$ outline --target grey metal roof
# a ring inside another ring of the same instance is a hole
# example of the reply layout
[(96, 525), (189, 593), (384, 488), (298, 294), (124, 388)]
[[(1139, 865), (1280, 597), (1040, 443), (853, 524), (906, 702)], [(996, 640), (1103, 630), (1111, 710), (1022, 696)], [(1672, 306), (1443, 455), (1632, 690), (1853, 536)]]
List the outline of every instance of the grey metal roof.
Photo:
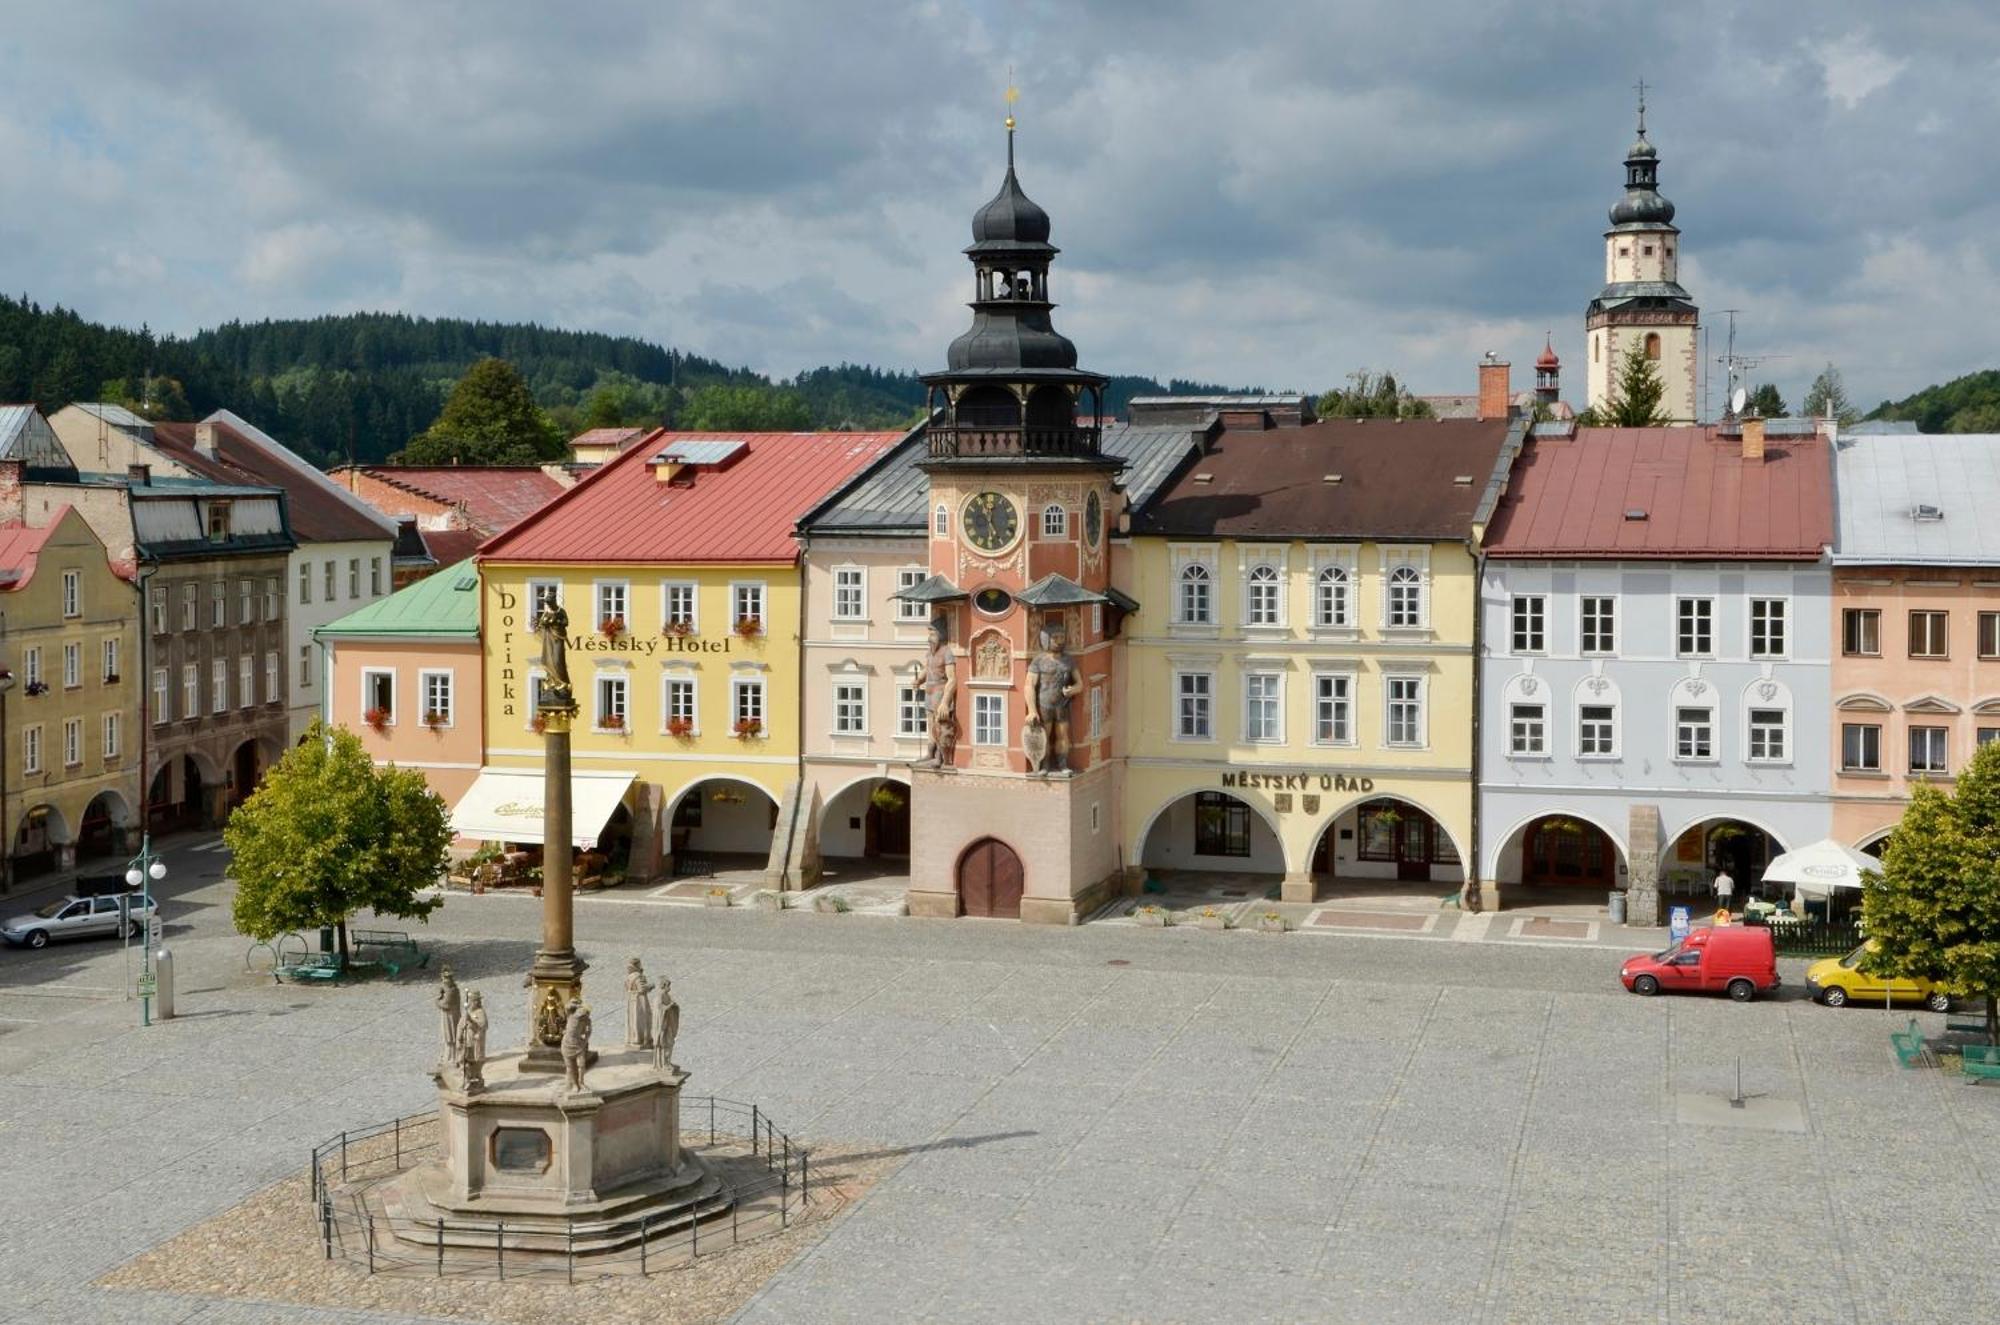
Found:
[(960, 589), (943, 575), (930, 575), (915, 584), (891, 594), (891, 599), (922, 603), (932, 603), (965, 599), (970, 595), (964, 590)]
[(1839, 431), (1841, 436), (1900, 435), (1907, 436), (1919, 434), (1919, 429), (1916, 420), (1864, 420), (1851, 424), (1842, 424)]
[(20, 461), (29, 469), (51, 469), (74, 470), (73, 463), (54, 432), (33, 404), (0, 405), (0, 459)]
[[(927, 527), (927, 476), (917, 465), (927, 456), (924, 430), (920, 427), (856, 480), (800, 522), (804, 533), (824, 535), (848, 532), (882, 535), (921, 535)], [(1140, 427), (1127, 424), (1106, 424), (1100, 446), (1106, 456), (1126, 462), (1119, 479), (1134, 508), (1142, 507), (1169, 477), (1182, 459), (1198, 448), (1198, 433), (1185, 426)]]
[[(1832, 560), (1837, 564), (2000, 565), (2000, 524), (1991, 514), (2000, 504), (2000, 435), (1947, 434), (1844, 437), (1837, 444), (1835, 463), (1836, 541)], [(1919, 506), (1934, 508), (1934, 515), (1918, 512)]]
[(1049, 573), (1016, 595), (1020, 602), (1032, 607), (1043, 608), (1108, 602), (1104, 595), (1088, 590), (1059, 573)]
[(96, 402), (76, 402), (76, 407), (114, 427), (149, 433), (152, 427), (151, 422), (120, 405)]
[(1205, 406), (1219, 409), (1238, 408), (1257, 408), (1275, 406), (1298, 406), (1311, 398), (1303, 394), (1287, 394), (1153, 395), (1132, 396), (1127, 404), (1131, 406)]

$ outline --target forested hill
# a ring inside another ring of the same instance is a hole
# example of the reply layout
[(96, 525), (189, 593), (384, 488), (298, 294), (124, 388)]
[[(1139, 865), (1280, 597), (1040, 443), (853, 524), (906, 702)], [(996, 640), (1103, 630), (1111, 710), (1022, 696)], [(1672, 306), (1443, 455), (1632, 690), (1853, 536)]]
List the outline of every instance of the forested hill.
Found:
[(1874, 419), (1912, 420), (1923, 433), (2000, 433), (2000, 370), (1982, 370), (1941, 384), (1928, 387), (1899, 401), (1885, 401), (1867, 417)]
[[(231, 322), (181, 340), (90, 323), (68, 310), (0, 296), (0, 403), (32, 400), (51, 412), (74, 400), (108, 399), (164, 419), (197, 418), (217, 408), (232, 408), (318, 464), (381, 461), (431, 425), (455, 381), (478, 359), (493, 355), (512, 362), (561, 431), (622, 424), (728, 428), (895, 427), (913, 423), (922, 411), (924, 389), (913, 373), (849, 364), (811, 369), (786, 382), (641, 339), (528, 325), (369, 312), (285, 321)], [(1129, 376), (1111, 379), (1106, 407), (1120, 413), (1132, 395), (1225, 391), (1221, 386)]]

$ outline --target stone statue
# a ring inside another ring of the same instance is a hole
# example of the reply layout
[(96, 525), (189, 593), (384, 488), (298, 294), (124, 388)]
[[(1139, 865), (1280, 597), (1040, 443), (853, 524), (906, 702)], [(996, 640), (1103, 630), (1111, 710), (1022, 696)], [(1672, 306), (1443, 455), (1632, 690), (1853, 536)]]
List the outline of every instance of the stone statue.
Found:
[(455, 1058), (461, 1010), (461, 993), (450, 968), (442, 967), (434, 1003), (440, 1014), (440, 1025), (443, 1062), (451, 1062)]
[(489, 1021), (488, 1015), (483, 1006), (483, 998), (478, 990), (468, 991), (460, 1032), (461, 1041), (470, 1034), (473, 1053), (482, 1064), (487, 1055), (487, 1032)]
[(956, 656), (948, 640), (948, 622), (941, 615), (931, 621), (928, 632), (929, 643), (921, 668), (921, 684), (926, 702), (928, 748), (924, 763), (932, 765), (950, 761), (953, 755), (942, 739), (948, 727), (955, 744)]
[(1040, 634), (1040, 653), (1029, 663), (1026, 702), (1028, 723), (1046, 736), (1046, 748), (1036, 772), (1068, 771), (1071, 700), (1084, 689), (1080, 672), (1065, 651), (1066, 633), (1061, 624), (1049, 623)]
[(634, 956), (628, 960), (625, 984), (626, 998), (626, 1029), (625, 1048), (650, 1048), (653, 1044), (653, 1026), (650, 993), (654, 987), (644, 974), (640, 958)]
[(461, 1024), (454, 1056), (460, 1075), (462, 1092), (468, 1095), (481, 1093), (485, 1085), (483, 1078), (483, 1028), (476, 1028), (470, 1010)]
[(543, 672), (540, 707), (548, 709), (569, 709), (575, 706), (574, 694), (567, 668), (566, 658), (567, 614), (558, 602), (550, 600), (534, 620), (534, 629), (540, 637)]
[(561, 997), (557, 987), (551, 986), (546, 988), (542, 1001), (535, 1014), (532, 1037), (544, 1045), (557, 1046), (562, 1039), (565, 1023), (565, 1016)]
[(578, 998), (569, 1000), (560, 1046), (567, 1084), (573, 1092), (585, 1091), (584, 1074), (588, 1059), (591, 1028), (591, 1014)]
[(660, 1001), (656, 1035), (653, 1040), (654, 1060), (656, 1068), (663, 1071), (673, 1070), (672, 1056), (680, 1025), (680, 1010), (678, 1004), (671, 995), (670, 980), (663, 978), (659, 986)]

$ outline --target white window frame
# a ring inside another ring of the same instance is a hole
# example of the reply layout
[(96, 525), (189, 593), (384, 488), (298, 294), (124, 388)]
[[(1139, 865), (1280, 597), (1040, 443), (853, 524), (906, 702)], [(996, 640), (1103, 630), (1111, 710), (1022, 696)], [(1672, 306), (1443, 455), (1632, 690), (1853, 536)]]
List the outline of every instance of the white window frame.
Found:
[(369, 560), (369, 595), (371, 599), (382, 596), (382, 562), (380, 556), (372, 556)]
[[(1757, 705), (1746, 705), (1745, 720), (1744, 757), (1745, 763), (1781, 765), (1792, 763), (1791, 710), (1787, 707), (1775, 704)], [(1756, 753), (1760, 736), (1772, 730), (1772, 724), (1758, 722), (1759, 714), (1777, 714), (1779, 720), (1775, 727), (1778, 745), (1775, 754), (1769, 749), (1769, 736), (1765, 736), (1766, 750), (1762, 753)]]
[[(1428, 629), (1430, 622), (1429, 548), (1425, 547), (1385, 547), (1380, 550), (1382, 584), (1381, 593), (1381, 628), (1386, 631), (1412, 631)], [(1413, 586), (1407, 591), (1413, 595), (1414, 621), (1397, 622), (1397, 588), (1399, 584)], [(1399, 578), (1398, 572), (1406, 569), (1413, 572), (1413, 578)]]
[(102, 667), (101, 680), (108, 685), (113, 679), (122, 675), (120, 668), (120, 639), (116, 636), (109, 636), (102, 641)]
[(280, 593), (281, 577), (267, 576), (264, 582), (264, 605), (263, 614), (266, 621), (276, 622), (281, 614)]
[[(1746, 654), (1750, 659), (1784, 659), (1789, 657), (1789, 598), (1784, 596), (1757, 595), (1748, 597), (1745, 604)], [(1759, 606), (1766, 608), (1763, 630), (1765, 638), (1760, 646), (1758, 615)], [(1776, 647), (1772, 647), (1772, 624), (1775, 623)]]
[(197, 663), (190, 662), (183, 665), (182, 674), (183, 706), (182, 718), (190, 720), (200, 717), (201, 712), (200, 668)]
[[(1950, 656), (1950, 611), (1935, 609), (1909, 609), (1906, 633), (1907, 656), (1912, 660), (1929, 661), (1947, 660)], [(1914, 647), (1918, 621), (1923, 621), (1926, 647), (1935, 645), (1935, 651), (1917, 652)]]
[[(1676, 763), (1714, 763), (1717, 757), (1716, 705), (1710, 704), (1675, 702), (1670, 710), (1673, 727), (1673, 758)], [(1684, 749), (1693, 742), (1682, 739), (1695, 733), (1701, 734), (1704, 749), (1698, 752)], [(1696, 722), (1684, 721), (1687, 715), (1697, 713), (1703, 716)]]
[(62, 614), (64, 618), (73, 619), (82, 616), (81, 597), (81, 570), (65, 569), (62, 573), (61, 589), (62, 599)]
[(248, 578), (240, 578), (238, 588), (239, 610), (239, 624), (252, 624), (255, 620), (255, 581)]
[[(661, 616), (663, 628), (679, 620), (684, 620), (690, 633), (698, 633), (699, 587), (695, 581), (683, 580), (672, 580), (663, 583), (661, 593)], [(676, 597), (684, 598), (685, 612), (680, 611), (675, 602)]]
[(187, 582), (182, 585), (182, 632), (195, 631), (198, 622), (199, 596), (199, 584)]
[(210, 628), (223, 629), (227, 624), (227, 587), (225, 581), (218, 579), (210, 583)]
[(81, 652), (81, 641), (66, 641), (63, 645), (63, 681), (65, 689), (77, 688), (82, 685)]
[(1311, 743), (1323, 747), (1348, 748), (1358, 744), (1356, 697), (1359, 675), (1353, 670), (1317, 669), (1313, 674), (1313, 723)]
[(265, 652), (264, 683), (264, 702), (268, 704), (281, 702), (281, 655), (275, 650), (269, 650)]
[(1069, 522), (1067, 509), (1059, 503), (1052, 503), (1043, 509), (1041, 517), (1041, 538), (1045, 540), (1062, 540), (1068, 538)]
[(535, 622), (540, 613), (544, 600), (552, 597), (557, 606), (564, 606), (564, 583), (561, 579), (532, 578), (526, 581), (524, 588), (524, 598), (526, 609), (523, 615), (524, 633), (532, 635), (536, 632)]
[(363, 668), (360, 675), (360, 700), (358, 713), (365, 724), (367, 712), (377, 705), (371, 704), (371, 679), (377, 677), (387, 677), (387, 696), (390, 702), (384, 706), (388, 711), (386, 725), (393, 726), (398, 724), (398, 706), (396, 702), (397, 682), (396, 668)]
[(350, 557), (348, 561), (348, 597), (350, 601), (360, 598), (360, 568), (361, 562), (359, 557)]
[(834, 676), (831, 683), (832, 735), (839, 737), (865, 737), (869, 734), (868, 711), (868, 685), (865, 677), (848, 674)]
[(614, 617), (622, 621), (627, 632), (632, 629), (631, 604), (631, 588), (629, 579), (593, 581), (593, 602), (596, 615), (591, 623), (591, 629), (601, 629), (604, 623)]
[[(595, 673), (592, 686), (594, 730), (600, 732), (629, 732), (631, 728), (630, 679), (623, 670), (600, 670)], [(621, 721), (615, 728), (605, 720), (614, 715)]]
[[(1674, 624), (1676, 657), (1684, 659), (1707, 659), (1716, 657), (1715, 630), (1717, 600), (1714, 595), (1677, 595), (1675, 601), (1675, 619)], [(1694, 627), (1694, 633), (1705, 638), (1706, 649), (1689, 649), (1687, 645), (1690, 624)]]
[[(1428, 677), (1424, 675), (1390, 671), (1383, 674), (1383, 747), (1399, 749), (1428, 749)], [(1403, 740), (1394, 739), (1397, 704), (1413, 704), (1415, 713), (1415, 738)], [(1399, 700), (1395, 697), (1398, 687), (1405, 684), (1415, 687), (1413, 698)]]
[(1107, 697), (1104, 685), (1092, 685), (1089, 690), (1088, 713), (1088, 740), (1094, 743), (1103, 739), (1107, 733)]
[(760, 632), (768, 634), (770, 628), (769, 617), (768, 586), (766, 581), (734, 581), (730, 586), (731, 617), (730, 626), (732, 630), (745, 619), (753, 619), (757, 622)]
[(1356, 628), (1357, 576), (1358, 559), (1352, 549), (1331, 549), (1316, 551), (1313, 568), (1312, 597), (1312, 627), (1318, 631), (1352, 633)]
[(82, 717), (72, 716), (65, 719), (63, 725), (64, 767), (72, 768), (82, 765)]
[[(1841, 726), (1839, 755), (1841, 772), (1846, 773), (1880, 774), (1884, 771), (1882, 763), (1882, 749), (1883, 723), (1843, 722)], [(1863, 733), (1862, 746), (1869, 745), (1872, 733), (1873, 762), (1854, 762), (1849, 759), (1848, 732)]]
[(38, 686), (43, 684), (44, 680), (42, 661), (42, 652), (40, 646), (29, 646), (24, 650), (23, 657), (24, 685), (29, 686)]
[(312, 561), (303, 560), (298, 564), (299, 576), (299, 600), (301, 605), (309, 605), (313, 602), (312, 593), (313, 571)]
[[(1909, 776), (1917, 777), (1950, 777), (1950, 728), (1932, 724), (1914, 723), (1909, 725), (1906, 740)], [(1923, 767), (1918, 766), (1916, 742), (1921, 734), (1925, 739), (1927, 761)], [(1928, 762), (1928, 758), (1935, 751), (1939, 760), (1934, 767)]]
[(972, 743), (975, 747), (1004, 749), (1007, 744), (1006, 719), (1006, 702), (1004, 694), (988, 691), (979, 691), (972, 695)]
[[(1576, 758), (1581, 761), (1613, 760), (1620, 757), (1621, 750), (1619, 706), (1614, 702), (1578, 702), (1575, 713), (1576, 745)], [(1586, 749), (1587, 743), (1595, 739), (1602, 739), (1606, 744), (1604, 749)], [(1607, 715), (1601, 719), (1586, 717), (1586, 712), (1601, 710)], [(1594, 726), (1601, 722), (1605, 730), (1601, 732), (1594, 730)]]
[(1547, 593), (1518, 593), (1511, 596), (1509, 610), (1509, 630), (1510, 652), (1517, 656), (1547, 654)]
[[(898, 598), (896, 602), (896, 622), (921, 624), (929, 622), (929, 604)], [(900, 567), (897, 572), (897, 592), (901, 593), (914, 587), (928, 577), (928, 570), (924, 567)]]
[(298, 683), (300, 689), (310, 688), (313, 683), (313, 672), (312, 645), (300, 645), (299, 656), (300, 669)]
[(735, 724), (752, 717), (760, 724), (759, 737), (768, 737), (770, 733), (770, 721), (766, 683), (762, 677), (738, 677), (731, 679), (731, 732), (735, 731)]
[(927, 736), (929, 715), (927, 700), (921, 685), (899, 685), (897, 689), (898, 722), (896, 734), (899, 739), (922, 739)]
[[(432, 714), (442, 714), (443, 720), (438, 726), (449, 728), (455, 726), (455, 669), (421, 669), (418, 674), (419, 717), (428, 725)], [(442, 702), (440, 707), (434, 702), (439, 696), (440, 686)]]
[(37, 775), (43, 772), (42, 757), (42, 745), (43, 727), (40, 723), (23, 726), (22, 732), (23, 752), (22, 770), (25, 775)]
[[(1244, 742), (1250, 744), (1283, 744), (1285, 739), (1284, 673), (1278, 671), (1259, 669), (1243, 672), (1242, 677), (1242, 727)], [(1260, 695), (1255, 692), (1268, 688), (1268, 693)], [(1256, 712), (1259, 707), (1265, 708), (1263, 715)]]
[[(1580, 594), (1578, 598), (1578, 651), (1581, 656), (1611, 657), (1616, 654), (1619, 631), (1619, 608), (1617, 596), (1606, 594)], [(1600, 615), (1591, 610), (1593, 604), (1603, 605), (1603, 611)]]
[[(690, 724), (689, 738), (700, 735), (698, 679), (694, 675), (671, 673), (662, 676), (661, 703), (661, 731), (666, 731), (670, 723), (677, 717), (685, 717)], [(679, 702), (682, 695), (686, 697), (684, 705)]]
[(848, 564), (833, 567), (832, 620), (851, 623), (865, 623), (867, 619), (867, 579), (865, 570), (861, 565)]
[(120, 715), (116, 710), (103, 713), (101, 723), (102, 759), (111, 760), (120, 757), (121, 733)]
[(255, 674), (256, 660), (254, 654), (246, 653), (238, 657), (238, 684), (237, 707), (242, 708), (251, 708), (256, 706)]
[(1269, 630), (1283, 627), (1286, 623), (1285, 603), (1287, 586), (1283, 559), (1265, 555), (1249, 554), (1246, 558), (1242, 579), (1242, 625), (1248, 629)]
[(152, 635), (160, 635), (167, 633), (168, 609), (168, 591), (164, 586), (150, 589), (149, 594), (150, 627)]
[(323, 600), (330, 605), (338, 601), (337, 582), (338, 572), (337, 561), (333, 558), (327, 558), (323, 563)]
[(1550, 751), (1547, 714), (1547, 705), (1544, 701), (1510, 701), (1508, 720), (1510, 758), (1548, 759)]
[(1174, 625), (1212, 628), (1215, 624), (1215, 578), (1212, 565), (1204, 562), (1190, 561), (1178, 567), (1175, 573), (1174, 600)]
[(155, 667), (152, 678), (154, 709), (152, 720), (155, 726), (171, 721), (171, 677), (169, 669), (164, 667)]
[[(1210, 742), (1214, 740), (1215, 675), (1213, 671), (1193, 669), (1175, 669), (1174, 674), (1173, 709), (1173, 739), (1177, 741)], [(1190, 723), (1189, 717), (1199, 713), (1199, 723)]]
[(228, 660), (223, 657), (211, 658), (210, 669), (210, 713), (215, 714), (227, 713), (229, 706), (229, 671)]
[(950, 512), (948, 506), (944, 503), (938, 503), (934, 508), (932, 515), (932, 533), (934, 537), (941, 538), (948, 537), (950, 533)]

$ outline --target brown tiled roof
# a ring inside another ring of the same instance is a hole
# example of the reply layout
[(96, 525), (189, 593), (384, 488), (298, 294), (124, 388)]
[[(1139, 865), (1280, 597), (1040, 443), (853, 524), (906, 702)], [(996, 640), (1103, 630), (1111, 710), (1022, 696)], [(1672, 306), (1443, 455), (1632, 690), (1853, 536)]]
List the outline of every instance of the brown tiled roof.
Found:
[(1510, 434), (1509, 420), (1341, 420), (1270, 431), (1224, 432), (1149, 503), (1134, 522), (1136, 532), (1203, 538), (1309, 538), (1462, 539), (1468, 537)]
[(370, 477), (446, 505), (462, 505), (471, 521), (487, 536), (502, 533), (542, 509), (568, 489), (565, 484), (536, 466), (357, 466)]
[(195, 448), (196, 424), (164, 422), (154, 424), (154, 444), (160, 451), (197, 474), (221, 483), (260, 485), (281, 488), (286, 492), (289, 522), (295, 538), (304, 543), (389, 540), (391, 533), (336, 494), (314, 481), (225, 423), (213, 422), (216, 448), (213, 460)]
[(420, 535), (431, 556), (441, 565), (451, 565), (470, 557), (490, 535), (475, 529), (456, 530), (419, 530)]
[(1763, 460), (1744, 460), (1740, 441), (1698, 426), (1633, 429), (1579, 428), (1573, 438), (1538, 436), (1529, 440), (1485, 540), (1489, 555), (1502, 557), (1607, 558), (1817, 559), (1834, 537), (1830, 459), (1826, 441), (1816, 437), (1770, 439)]

